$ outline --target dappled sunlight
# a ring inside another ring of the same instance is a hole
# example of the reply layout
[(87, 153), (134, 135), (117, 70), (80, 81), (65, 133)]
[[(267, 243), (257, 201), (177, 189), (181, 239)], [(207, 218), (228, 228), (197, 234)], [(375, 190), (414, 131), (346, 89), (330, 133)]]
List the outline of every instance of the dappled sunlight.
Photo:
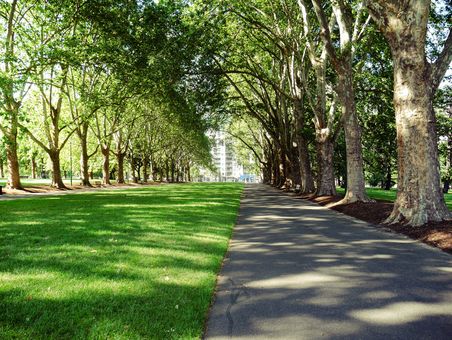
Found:
[[(288, 209), (295, 205), (291, 198), (275, 195), (280, 207), (268, 209), (264, 199), (248, 199), (248, 203), (242, 203), (239, 221), (222, 274), (216, 303), (223, 314), (214, 312), (210, 319), (219, 337), (229, 334), (225, 325), (233, 323), (232, 338), (246, 337), (249, 333), (264, 338), (285, 338), (289, 339), (308, 338), (355, 339), (378, 338), (382, 339), (397, 338), (396, 334), (404, 334), (408, 338), (427, 338), (433, 334), (441, 334), (441, 327), (451, 323), (452, 296), (444, 293), (452, 290), (451, 261), (449, 256), (426, 248), (409, 239), (371, 228), (366, 224), (320, 207), (313, 212), (309, 203), (297, 202), (296, 209)], [(422, 323), (427, 320), (438, 327), (436, 333), (424, 328)], [(223, 312), (228, 308), (231, 313), (228, 319)], [(246, 191), (253, 192), (251, 185)]]
[[(238, 208), (241, 185), (218, 186), (186, 185), (153, 187), (127, 190), (98, 192), (61, 196), (50, 202), (48, 198), (28, 199), (24, 201), (0, 201), (0, 208), (3, 212), (0, 228), (0, 270), (0, 329), (6, 325), (15, 325), (12, 331), (40, 337), (48, 326), (65, 330), (65, 336), (86, 338), (87, 334), (96, 334), (95, 327), (109, 328), (112, 334), (122, 334), (126, 338), (137, 338), (141, 334), (159, 334), (161, 328), (170, 329), (175, 320), (185, 320), (193, 334), (200, 334), (205, 313), (210, 301), (210, 295), (215, 283), (215, 275), (225, 251)], [(164, 315), (163, 319), (155, 320), (155, 315)], [(71, 320), (79, 320), (75, 328)], [(176, 328), (171, 334), (181, 334)], [(18, 318), (13, 323), (9, 318)], [(120, 330), (126, 324), (129, 328)]]
[(438, 267), (435, 269), (448, 273), (452, 273), (452, 266), (450, 267)]
[(274, 288), (295, 289), (302, 289), (316, 287), (321, 285), (327, 283), (337, 282), (341, 280), (341, 277), (334, 276), (323, 274), (316, 272), (312, 272), (308, 273), (288, 275), (283, 275), (276, 278), (263, 279), (263, 280), (250, 281), (246, 286), (253, 288), (263, 288), (270, 289)]
[(407, 239), (398, 238), (396, 239), (368, 239), (364, 240), (350, 241), (349, 243), (353, 245), (363, 245), (382, 244), (386, 244), (384, 243), (393, 244), (410, 244), (417, 243), (417, 241), (406, 238)]
[(429, 303), (414, 302), (401, 302), (392, 304), (379, 308), (353, 311), (348, 314), (357, 319), (368, 323), (382, 325), (398, 325), (415, 321), (421, 321), (424, 317), (441, 316), (452, 316), (452, 306), (449, 302)]

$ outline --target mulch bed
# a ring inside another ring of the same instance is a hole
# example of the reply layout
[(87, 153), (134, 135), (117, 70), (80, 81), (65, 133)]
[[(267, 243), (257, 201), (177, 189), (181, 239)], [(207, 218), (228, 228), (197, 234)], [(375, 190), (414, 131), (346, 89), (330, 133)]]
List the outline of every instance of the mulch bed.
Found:
[(322, 196), (318, 197), (308, 196), (298, 196), (301, 198), (308, 199), (321, 205), (372, 224), (382, 228), (389, 229), (394, 232), (405, 235), (413, 239), (421, 241), (427, 244), (438, 248), (448, 253), (452, 254), (452, 221), (434, 223), (430, 223), (421, 227), (416, 228), (399, 224), (387, 225), (383, 224), (384, 220), (389, 216), (393, 208), (393, 203), (386, 201), (378, 201), (370, 203), (365, 203), (359, 202), (355, 203), (338, 205), (337, 203), (343, 198), (339, 196)]

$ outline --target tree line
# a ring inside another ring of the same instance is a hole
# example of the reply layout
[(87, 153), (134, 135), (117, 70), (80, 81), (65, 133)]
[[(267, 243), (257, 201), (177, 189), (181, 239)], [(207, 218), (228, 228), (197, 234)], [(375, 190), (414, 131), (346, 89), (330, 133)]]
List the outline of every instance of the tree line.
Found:
[(335, 195), (337, 183), (347, 188), (343, 203), (370, 201), (365, 192), (366, 182), (389, 188), (396, 182), (398, 194), (389, 223), (404, 222), (414, 226), (450, 218), (442, 193), (441, 178), (446, 189), (451, 179), (451, 135), (450, 84), (439, 87), (449, 68), (452, 57), (451, 8), (444, 0), (369, 1), (353, 0), (282, 0), (278, 1), (212, 0), (177, 1), (127, 0), (9, 0), (0, 3), (1, 38), (0, 81), (0, 129), (1, 133), (0, 172), (7, 164), (8, 186), (19, 189), (21, 168), (36, 174), (37, 163), (50, 163), (53, 186), (64, 188), (61, 168), (67, 169), (68, 151), (80, 158), (80, 175), (83, 185), (89, 185), (92, 169), (102, 169), (103, 183), (108, 184), (112, 175), (122, 183), (126, 166), (135, 179), (190, 179), (193, 166), (210, 164), (209, 142), (204, 133), (225, 123), (230, 124), (229, 133), (251, 150), (263, 173), (264, 182), (317, 195)]
[[(338, 182), (346, 187), (346, 194), (341, 203), (369, 202), (365, 189), (366, 175), (379, 174), (379, 181), (388, 189), (396, 182), (398, 194), (393, 211), (386, 223), (401, 222), (416, 226), (432, 221), (441, 221), (452, 217), (445, 204), (441, 185), (440, 160), (438, 152), (438, 130), (442, 130), (447, 141), (451, 140), (450, 83), (438, 90), (452, 59), (451, 10), (446, 2), (418, 0), (397, 1), (291, 0), (271, 1), (204, 1), (218, 32), (218, 51), (214, 57), (218, 72), (229, 81), (231, 112), (239, 112), (233, 124), (243, 126), (234, 132), (254, 153), (263, 170), (265, 181), (279, 187), (299, 189), (302, 193), (314, 193), (318, 195), (335, 195)], [(450, 145), (442, 148), (443, 179), (445, 189), (450, 184), (450, 150)], [(245, 138), (239, 130), (250, 132)], [(393, 173), (397, 173), (397, 179), (393, 182)], [(437, 110), (433, 110), (435, 97)]]
[(171, 181), (190, 180), (191, 168), (196, 165), (210, 166), (209, 142), (204, 133), (209, 125), (212, 102), (219, 99), (213, 94), (217, 88), (212, 79), (193, 76), (193, 71), (202, 67), (196, 47), (196, 36), (190, 33), (190, 14), (185, 4), (172, 1), (93, 1), (75, 0), (61, 1), (11, 0), (0, 3), (0, 70), (0, 138), (0, 177), (8, 174), (7, 185), (14, 189), (22, 189), (21, 174), (28, 173), (35, 179), (43, 169), (49, 168), (53, 187), (64, 189), (63, 168), (67, 175), (71, 156), (81, 159), (78, 168), (82, 185), (90, 186), (93, 172), (102, 169), (102, 182), (109, 185), (113, 175), (119, 183), (125, 183), (126, 167), (134, 181), (165, 178)]

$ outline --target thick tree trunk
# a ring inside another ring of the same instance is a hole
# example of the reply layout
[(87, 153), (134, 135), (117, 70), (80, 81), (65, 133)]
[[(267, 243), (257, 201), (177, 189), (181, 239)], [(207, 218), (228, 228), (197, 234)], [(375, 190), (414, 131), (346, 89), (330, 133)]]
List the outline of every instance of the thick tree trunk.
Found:
[(317, 174), (317, 187), (315, 193), (316, 196), (325, 196), (336, 195), (336, 190), (334, 178), (334, 168), (333, 164), (334, 154), (334, 144), (332, 138), (332, 133), (335, 105), (333, 102), (331, 109), (333, 114), (327, 115), (326, 98), (326, 62), (324, 58), (320, 62), (318, 61), (314, 62), (315, 67), (314, 67), (316, 78), (316, 87), (317, 91), (316, 96), (316, 101), (314, 109), (315, 117), (315, 125), (318, 169)]
[(347, 187), (345, 197), (340, 203), (346, 204), (358, 201), (363, 202), (371, 202), (365, 191), (365, 186), (363, 162), (361, 136), (361, 128), (356, 114), (352, 67), (351, 63), (345, 66), (342, 73), (339, 74), (339, 90), (338, 92), (343, 111), (342, 115), (346, 147), (347, 175)]
[(17, 152), (17, 136), (9, 136), (6, 148), (7, 153), (8, 175), (7, 183), (7, 187), (11, 189), (23, 189), (20, 179), (19, 164)]
[(0, 178), (4, 178), (5, 177), (4, 174), (4, 163), (3, 159), (0, 159)]
[(124, 170), (124, 162), (125, 154), (120, 152), (119, 151), (116, 155), (117, 164), (118, 168), (117, 177), (117, 183), (119, 184), (123, 184), (125, 183)]
[(174, 161), (171, 161), (171, 182), (174, 183), (175, 181), (175, 165)]
[(386, 178), (385, 183), (384, 189), (386, 190), (390, 190), (392, 186), (392, 169), (390, 165), (387, 168)]
[[(401, 222), (413, 226), (420, 226), (432, 221), (440, 221), (452, 218), (451, 214), (448, 210), (441, 192), (435, 115), (433, 109), (432, 101), (434, 90), (445, 73), (450, 62), (450, 53), (446, 49), (446, 54), (433, 65), (434, 73), (432, 73), (432, 66), (427, 62), (425, 54), (425, 44), (430, 5), (430, 1), (405, 1), (397, 5), (375, 0), (366, 2), (369, 11), (390, 45), (393, 58), (394, 80), (394, 104), (396, 117), (398, 162), (398, 192), (393, 211), (385, 223), (396, 223)], [(450, 49), (446, 42), (445, 48)]]
[(12, 109), (9, 113), (11, 116), (10, 123), (10, 127), (9, 134), (5, 136), (7, 138), (6, 145), (7, 162), (8, 170), (7, 187), (11, 189), (23, 189), (20, 178), (20, 172), (18, 156), (17, 151), (18, 145), (17, 140), (18, 128), (18, 105), (14, 105), (17, 109)]
[(37, 177), (37, 170), (36, 155), (32, 155), (31, 160), (31, 177), (32, 179), (36, 179)]
[(423, 45), (423, 41), (411, 41), (410, 37), (405, 37), (406, 43), (402, 44), (403, 48), (392, 49), (394, 64), (394, 103), (396, 115), (397, 131), (398, 163), (398, 192), (393, 211), (386, 223), (406, 222), (413, 226), (419, 226), (432, 221), (441, 221), (452, 217), (446, 206), (442, 190), (441, 192), (435, 117), (432, 105), (432, 89), (429, 82), (429, 70), (423, 57), (419, 56), (416, 50), (412, 45)]
[(149, 173), (148, 175), (149, 158), (148, 156), (145, 156), (144, 159), (143, 177), (144, 183), (147, 183), (148, 181)]
[(292, 147), (292, 150), (290, 150), (289, 160), (288, 164), (289, 168), (289, 176), (291, 183), (292, 188), (294, 189), (298, 186), (297, 185), (301, 187), (301, 172), (300, 159), (298, 153), (298, 148), (296, 147)]
[(86, 139), (80, 138), (81, 154), (80, 162), (81, 182), (83, 186), (91, 187), (91, 184), (89, 180), (89, 166), (88, 164), (89, 160), (88, 149)]
[(301, 189), (302, 193), (311, 193), (315, 191), (314, 179), (311, 166), (311, 159), (309, 153), (308, 147), (306, 141), (302, 138), (298, 137), (298, 152), (300, 160), (301, 184)]
[(58, 150), (51, 150), (50, 154), (49, 154), (52, 164), (52, 186), (58, 189), (67, 189), (67, 188), (64, 184), (61, 173), (60, 158), (60, 151)]
[(284, 179), (282, 173), (281, 174), (282, 166), (280, 156), (278, 152), (279, 151), (275, 149), (274, 155), (273, 170), (273, 185), (278, 188), (281, 187), (284, 182)]
[(101, 152), (103, 156), (103, 163), (102, 172), (103, 176), (102, 183), (105, 185), (111, 185), (110, 178), (110, 147), (107, 145), (101, 145)]
[(170, 181), (169, 176), (169, 164), (167, 160), (165, 163), (165, 176), (166, 182), (169, 182)]
[(333, 164), (334, 146), (329, 136), (321, 136), (317, 135), (317, 158), (318, 166), (317, 189), (315, 192), (315, 196), (332, 196), (336, 195), (336, 190)]

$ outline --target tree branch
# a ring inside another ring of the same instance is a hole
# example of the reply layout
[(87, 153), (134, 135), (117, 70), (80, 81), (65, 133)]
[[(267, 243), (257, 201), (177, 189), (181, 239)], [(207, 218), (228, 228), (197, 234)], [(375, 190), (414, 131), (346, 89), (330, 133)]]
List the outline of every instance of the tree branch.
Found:
[(431, 75), (433, 92), (435, 92), (441, 82), (442, 79), (447, 71), (452, 60), (452, 29), (449, 29), (449, 33), (444, 45), (443, 49), (440, 55), (436, 61), (432, 66), (432, 73)]

